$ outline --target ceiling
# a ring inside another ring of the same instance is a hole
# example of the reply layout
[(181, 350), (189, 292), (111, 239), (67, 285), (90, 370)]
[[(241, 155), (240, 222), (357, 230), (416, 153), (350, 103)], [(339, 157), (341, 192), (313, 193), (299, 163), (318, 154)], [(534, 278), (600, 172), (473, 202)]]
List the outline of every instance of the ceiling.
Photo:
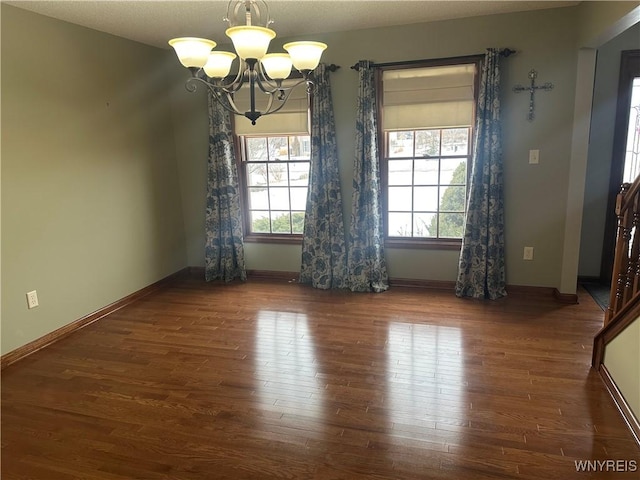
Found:
[[(275, 21), (272, 27), (280, 37), (293, 37), (297, 35), (343, 31), (444, 20), (448, 19), (577, 5), (578, 1), (435, 1), (413, 0), (406, 1), (346, 0), (267, 0), (271, 16)], [(80, 1), (57, 0), (39, 1), (4, 1), (5, 3), (34, 12), (157, 47), (168, 48), (167, 39), (181, 36), (198, 36), (224, 43), (226, 23), (222, 21), (226, 14), (228, 0), (195, 1), (191, 0), (126, 1), (122, 0)]]

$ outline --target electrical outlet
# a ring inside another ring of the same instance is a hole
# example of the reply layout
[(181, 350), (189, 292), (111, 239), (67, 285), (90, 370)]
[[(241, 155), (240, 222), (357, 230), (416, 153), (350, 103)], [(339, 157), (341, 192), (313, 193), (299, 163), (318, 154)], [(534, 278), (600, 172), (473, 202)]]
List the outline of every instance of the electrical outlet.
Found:
[(529, 153), (529, 164), (538, 164), (539, 162), (539, 150), (537, 149), (533, 150), (530, 150)]
[(28, 308), (31, 309), (39, 306), (38, 297), (37, 298), (37, 293), (34, 289), (34, 291), (28, 292), (26, 294)]
[(524, 248), (524, 252), (523, 259), (526, 260), (533, 260), (534, 253), (534, 249), (533, 247), (525, 246)]

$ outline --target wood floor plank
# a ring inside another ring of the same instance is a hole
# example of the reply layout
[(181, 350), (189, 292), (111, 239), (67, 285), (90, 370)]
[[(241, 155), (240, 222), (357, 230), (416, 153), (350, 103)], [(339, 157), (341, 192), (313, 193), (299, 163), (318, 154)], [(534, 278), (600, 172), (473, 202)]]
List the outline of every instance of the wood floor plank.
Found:
[(381, 294), (356, 294), (344, 291), (325, 291), (286, 282), (210, 283), (187, 277), (131, 304), (2, 371), (2, 480), (134, 480), (287, 479), (300, 480), (544, 479), (637, 478), (637, 472), (577, 472), (575, 461), (615, 459), (640, 463), (640, 453), (598, 375), (590, 368), (592, 339), (602, 324), (602, 310), (581, 290), (579, 305), (559, 305), (549, 298), (514, 296), (490, 303), (458, 299), (451, 292), (395, 288)]

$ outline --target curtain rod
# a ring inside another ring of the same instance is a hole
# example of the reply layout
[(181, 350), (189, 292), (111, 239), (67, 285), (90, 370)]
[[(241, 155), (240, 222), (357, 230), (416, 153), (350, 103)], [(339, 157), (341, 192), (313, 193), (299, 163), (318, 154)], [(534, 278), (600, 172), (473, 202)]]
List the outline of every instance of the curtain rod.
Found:
[[(392, 66), (407, 65), (424, 63), (424, 60), (412, 60), (414, 61), (399, 62), (377, 63), (372, 63), (370, 67), (387, 67)], [(499, 53), (501, 56), (508, 57), (511, 55), (516, 53), (516, 51), (508, 48), (499, 50)], [(359, 62), (356, 63), (349, 68), (354, 70), (359, 71)], [(477, 57), (479, 55), (468, 55), (470, 56), (457, 57), (453, 57), (462, 59), (467, 58)]]

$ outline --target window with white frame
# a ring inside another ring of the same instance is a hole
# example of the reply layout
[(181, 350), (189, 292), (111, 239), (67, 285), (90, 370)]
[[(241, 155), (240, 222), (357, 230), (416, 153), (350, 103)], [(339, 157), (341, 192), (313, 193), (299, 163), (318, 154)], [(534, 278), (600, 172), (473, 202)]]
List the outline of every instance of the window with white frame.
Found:
[[(243, 116), (235, 116), (234, 129), (239, 144), (240, 182), (243, 191), (243, 208), (245, 220), (245, 239), (260, 241), (300, 241), (303, 230), (310, 169), (310, 154), (309, 117), (307, 94), (305, 88), (297, 87), (292, 93), (282, 110), (278, 112), (258, 119), (255, 126)], [(236, 105), (248, 100), (242, 97), (243, 92), (242, 88), (236, 95)]]
[(242, 155), (244, 179), (246, 186), (246, 204), (245, 213), (248, 217), (248, 234), (302, 234), (303, 230), (310, 166), (310, 139), (308, 135), (267, 135), (263, 136), (242, 136)]
[(408, 246), (422, 244), (459, 245), (463, 233), (471, 155), (477, 90), (476, 81), (480, 57), (461, 61), (456, 59), (383, 67), (378, 75), (382, 93), (380, 124), (383, 142), (382, 175), (385, 188), (385, 213), (386, 237), (388, 243)]

